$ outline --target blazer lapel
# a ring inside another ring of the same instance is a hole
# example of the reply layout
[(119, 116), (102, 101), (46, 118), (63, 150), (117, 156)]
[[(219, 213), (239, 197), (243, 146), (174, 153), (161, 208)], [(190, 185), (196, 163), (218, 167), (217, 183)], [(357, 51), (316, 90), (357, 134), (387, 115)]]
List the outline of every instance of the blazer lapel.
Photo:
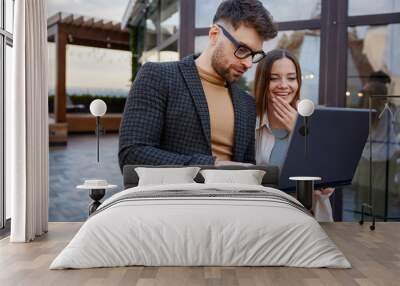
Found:
[(231, 95), (232, 102), (234, 110), (234, 141), (233, 160), (238, 161), (237, 155), (242, 153), (246, 150), (240, 150), (247, 144), (243, 144), (243, 139), (246, 138), (245, 133), (246, 125), (245, 114), (243, 114), (243, 105), (241, 96), (241, 92), (235, 83), (229, 86), (229, 90)]
[(202, 85), (197, 70), (194, 60), (194, 56), (188, 56), (183, 59), (178, 65), (192, 97), (198, 114), (200, 119), (204, 135), (208, 143), (211, 151), (211, 137), (210, 120), (208, 107), (206, 99)]

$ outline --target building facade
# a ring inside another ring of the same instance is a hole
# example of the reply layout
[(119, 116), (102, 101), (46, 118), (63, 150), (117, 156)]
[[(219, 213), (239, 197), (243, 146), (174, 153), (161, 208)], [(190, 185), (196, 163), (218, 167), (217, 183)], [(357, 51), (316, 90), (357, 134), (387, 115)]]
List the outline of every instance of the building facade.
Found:
[[(361, 107), (363, 99), (362, 89), (371, 73), (375, 71), (382, 71), (389, 75), (392, 80), (389, 86), (390, 93), (400, 94), (400, 55), (394, 44), (400, 40), (400, 1), (392, 0), (379, 1), (369, 0), (262, 0), (265, 7), (270, 11), (278, 25), (279, 33), (275, 39), (264, 43), (265, 52), (274, 48), (286, 48), (292, 51), (298, 58), (302, 67), (304, 83), (301, 96), (323, 105), (336, 106)], [(176, 60), (192, 53), (200, 53), (206, 45), (208, 32), (214, 14), (221, 0), (131, 0), (124, 14), (123, 25), (131, 30), (131, 41), (135, 65), (139, 66), (147, 61), (163, 61)], [(246, 86), (251, 89), (255, 71), (255, 66), (244, 75)]]
[[(368, 107), (368, 94), (400, 95), (400, 50), (397, 46), (400, 41), (400, 0), (261, 0), (265, 7), (269, 10), (278, 26), (279, 33), (276, 38), (264, 43), (264, 48), (266, 52), (275, 48), (286, 48), (296, 55), (302, 68), (303, 78), (301, 97), (310, 99), (317, 104), (328, 106), (363, 108)], [(142, 64), (148, 61), (165, 61), (176, 60), (193, 53), (200, 53), (207, 45), (209, 28), (212, 24), (212, 19), (221, 0), (130, 0), (121, 23), (131, 31), (131, 39), (133, 77)], [(344, 205), (348, 206), (353, 214), (344, 219), (352, 220), (360, 205), (368, 199), (368, 179), (370, 175), (378, 180), (373, 181), (377, 213), (381, 217), (400, 214), (399, 208), (395, 206), (400, 202), (400, 150), (387, 152), (390, 146), (400, 146), (400, 135), (392, 134), (386, 145), (378, 143), (377, 148), (389, 156), (370, 172), (368, 160), (361, 158), (352, 187), (344, 191)], [(243, 77), (241, 82), (242, 86), (251, 92), (256, 67), (254, 65)], [(392, 120), (393, 130), (400, 130), (400, 115), (397, 120)], [(400, 104), (393, 102), (397, 109), (400, 110)], [(382, 170), (381, 165), (388, 167)], [(373, 156), (381, 154), (377, 151)]]

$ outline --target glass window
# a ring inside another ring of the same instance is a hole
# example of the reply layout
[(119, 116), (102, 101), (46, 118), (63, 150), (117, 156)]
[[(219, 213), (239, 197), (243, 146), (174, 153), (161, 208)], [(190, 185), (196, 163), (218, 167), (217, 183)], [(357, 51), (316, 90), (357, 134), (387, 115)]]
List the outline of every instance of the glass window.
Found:
[(178, 41), (174, 41), (173, 43), (164, 48), (160, 51), (159, 58), (160, 62), (173, 61), (177, 61), (179, 60), (178, 45)]
[(177, 0), (165, 0), (161, 2), (160, 20), (161, 24), (161, 41), (168, 39), (170, 37), (176, 33), (177, 33), (179, 25), (179, 11), (178, 7), (179, 1)]
[(160, 60), (160, 55), (159, 51), (154, 49), (155, 50), (145, 51), (143, 52), (139, 60), (139, 61), (141, 64), (142, 65), (146, 63), (147, 62), (159, 62)]
[(273, 17), (274, 21), (280, 22), (285, 21), (310, 20), (308, 19), (319, 19), (321, 15), (321, 0), (262, 0), (264, 5)]
[[(366, 108), (368, 104), (367, 94), (374, 93), (400, 95), (400, 52), (397, 44), (400, 40), (400, 24), (392, 24), (381, 26), (360, 26), (348, 28), (348, 45), (347, 68), (347, 77), (346, 106), (351, 107)], [(382, 84), (375, 83), (375, 81), (381, 82)]]
[(144, 18), (142, 18), (137, 27), (136, 32), (135, 38), (133, 40), (136, 46), (136, 52), (139, 57), (140, 57), (143, 52), (145, 47), (144, 42), (146, 41), (144, 41), (146, 33), (146, 22)]
[(13, 33), (13, 20), (14, 12), (14, 0), (5, 0), (5, 12), (6, 16), (5, 18), (6, 22), (5, 24), (5, 28), (8, 32)]
[[(352, 204), (349, 204), (347, 208), (349, 210), (347, 216), (351, 217), (355, 212), (361, 208), (361, 203), (369, 203), (369, 191), (370, 175), (372, 179), (372, 192), (375, 216), (384, 217), (400, 217), (400, 211), (399, 205), (400, 201), (400, 117), (400, 109), (399, 98), (388, 98), (381, 96), (371, 98), (371, 107), (377, 111), (376, 115), (372, 117), (372, 125), (370, 133), (371, 145), (367, 142), (363, 151), (353, 179), (352, 185), (346, 190), (347, 194), (351, 199)], [(371, 169), (370, 168), (370, 145), (372, 146)]]
[(223, 0), (196, 0), (195, 22), (195, 26), (198, 27), (209, 27), (212, 23), (213, 17), (217, 9), (217, 8), (222, 1)]
[[(347, 77), (346, 106), (357, 108), (369, 108), (369, 95), (381, 96), (388, 95), (400, 95), (400, 53), (397, 46), (400, 35), (400, 23), (380, 26), (360, 26), (348, 28)], [(372, 147), (372, 171), (374, 203), (374, 210), (377, 215), (400, 216), (398, 206), (400, 194), (400, 152), (398, 139), (400, 132), (400, 99), (375, 98), (371, 100), (371, 105), (377, 112), (378, 117), (373, 119), (373, 128), (371, 133)], [(348, 201), (344, 215), (345, 220), (350, 220), (354, 218), (356, 211), (360, 209), (362, 203), (368, 202), (369, 178), (369, 143), (364, 149), (351, 186), (346, 189), (344, 200)], [(386, 204), (386, 197), (389, 197)]]
[(349, 0), (348, 12), (349, 16), (365, 15), (372, 14), (378, 14), (387, 13), (400, 12), (400, 1), (396, 0), (383, 0), (377, 1), (367, 0)]
[(201, 53), (206, 47), (208, 42), (208, 36), (197, 36), (195, 39), (195, 54)]
[(157, 46), (157, 28), (159, 21), (158, 12), (157, 7), (155, 7), (151, 6), (151, 7), (148, 14), (146, 18), (145, 31), (145, 40), (144, 38), (145, 44), (145, 48), (144, 46), (145, 51), (151, 50), (152, 49)]
[[(278, 22), (283, 21), (308, 20), (309, 19), (319, 19), (321, 14), (321, 0), (263, 0), (261, 1), (273, 17), (274, 21)], [(220, 0), (196, 0), (196, 27), (209, 27), (212, 23), (213, 17), (219, 5), (222, 1)]]

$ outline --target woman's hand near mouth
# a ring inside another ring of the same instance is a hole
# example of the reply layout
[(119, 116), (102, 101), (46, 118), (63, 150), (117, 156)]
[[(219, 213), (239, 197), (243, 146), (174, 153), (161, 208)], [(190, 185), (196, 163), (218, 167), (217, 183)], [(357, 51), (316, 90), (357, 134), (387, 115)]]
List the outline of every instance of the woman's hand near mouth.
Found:
[(273, 114), (279, 121), (288, 132), (292, 132), (297, 116), (297, 111), (288, 103), (282, 98), (279, 96), (276, 96), (272, 97), (273, 110)]

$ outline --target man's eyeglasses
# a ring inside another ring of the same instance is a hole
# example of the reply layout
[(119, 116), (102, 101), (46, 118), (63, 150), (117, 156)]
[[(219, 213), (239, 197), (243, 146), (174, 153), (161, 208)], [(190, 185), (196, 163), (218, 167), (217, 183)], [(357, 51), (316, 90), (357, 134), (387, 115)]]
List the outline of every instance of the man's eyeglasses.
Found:
[(233, 43), (236, 48), (234, 55), (239, 59), (244, 59), (250, 56), (252, 57), (252, 61), (253, 63), (257, 63), (265, 57), (265, 55), (264, 51), (259, 51), (253, 52), (250, 48), (245, 45), (242, 44), (238, 41), (222, 26), (218, 24), (217, 25), (222, 31), (226, 38), (227, 38)]

